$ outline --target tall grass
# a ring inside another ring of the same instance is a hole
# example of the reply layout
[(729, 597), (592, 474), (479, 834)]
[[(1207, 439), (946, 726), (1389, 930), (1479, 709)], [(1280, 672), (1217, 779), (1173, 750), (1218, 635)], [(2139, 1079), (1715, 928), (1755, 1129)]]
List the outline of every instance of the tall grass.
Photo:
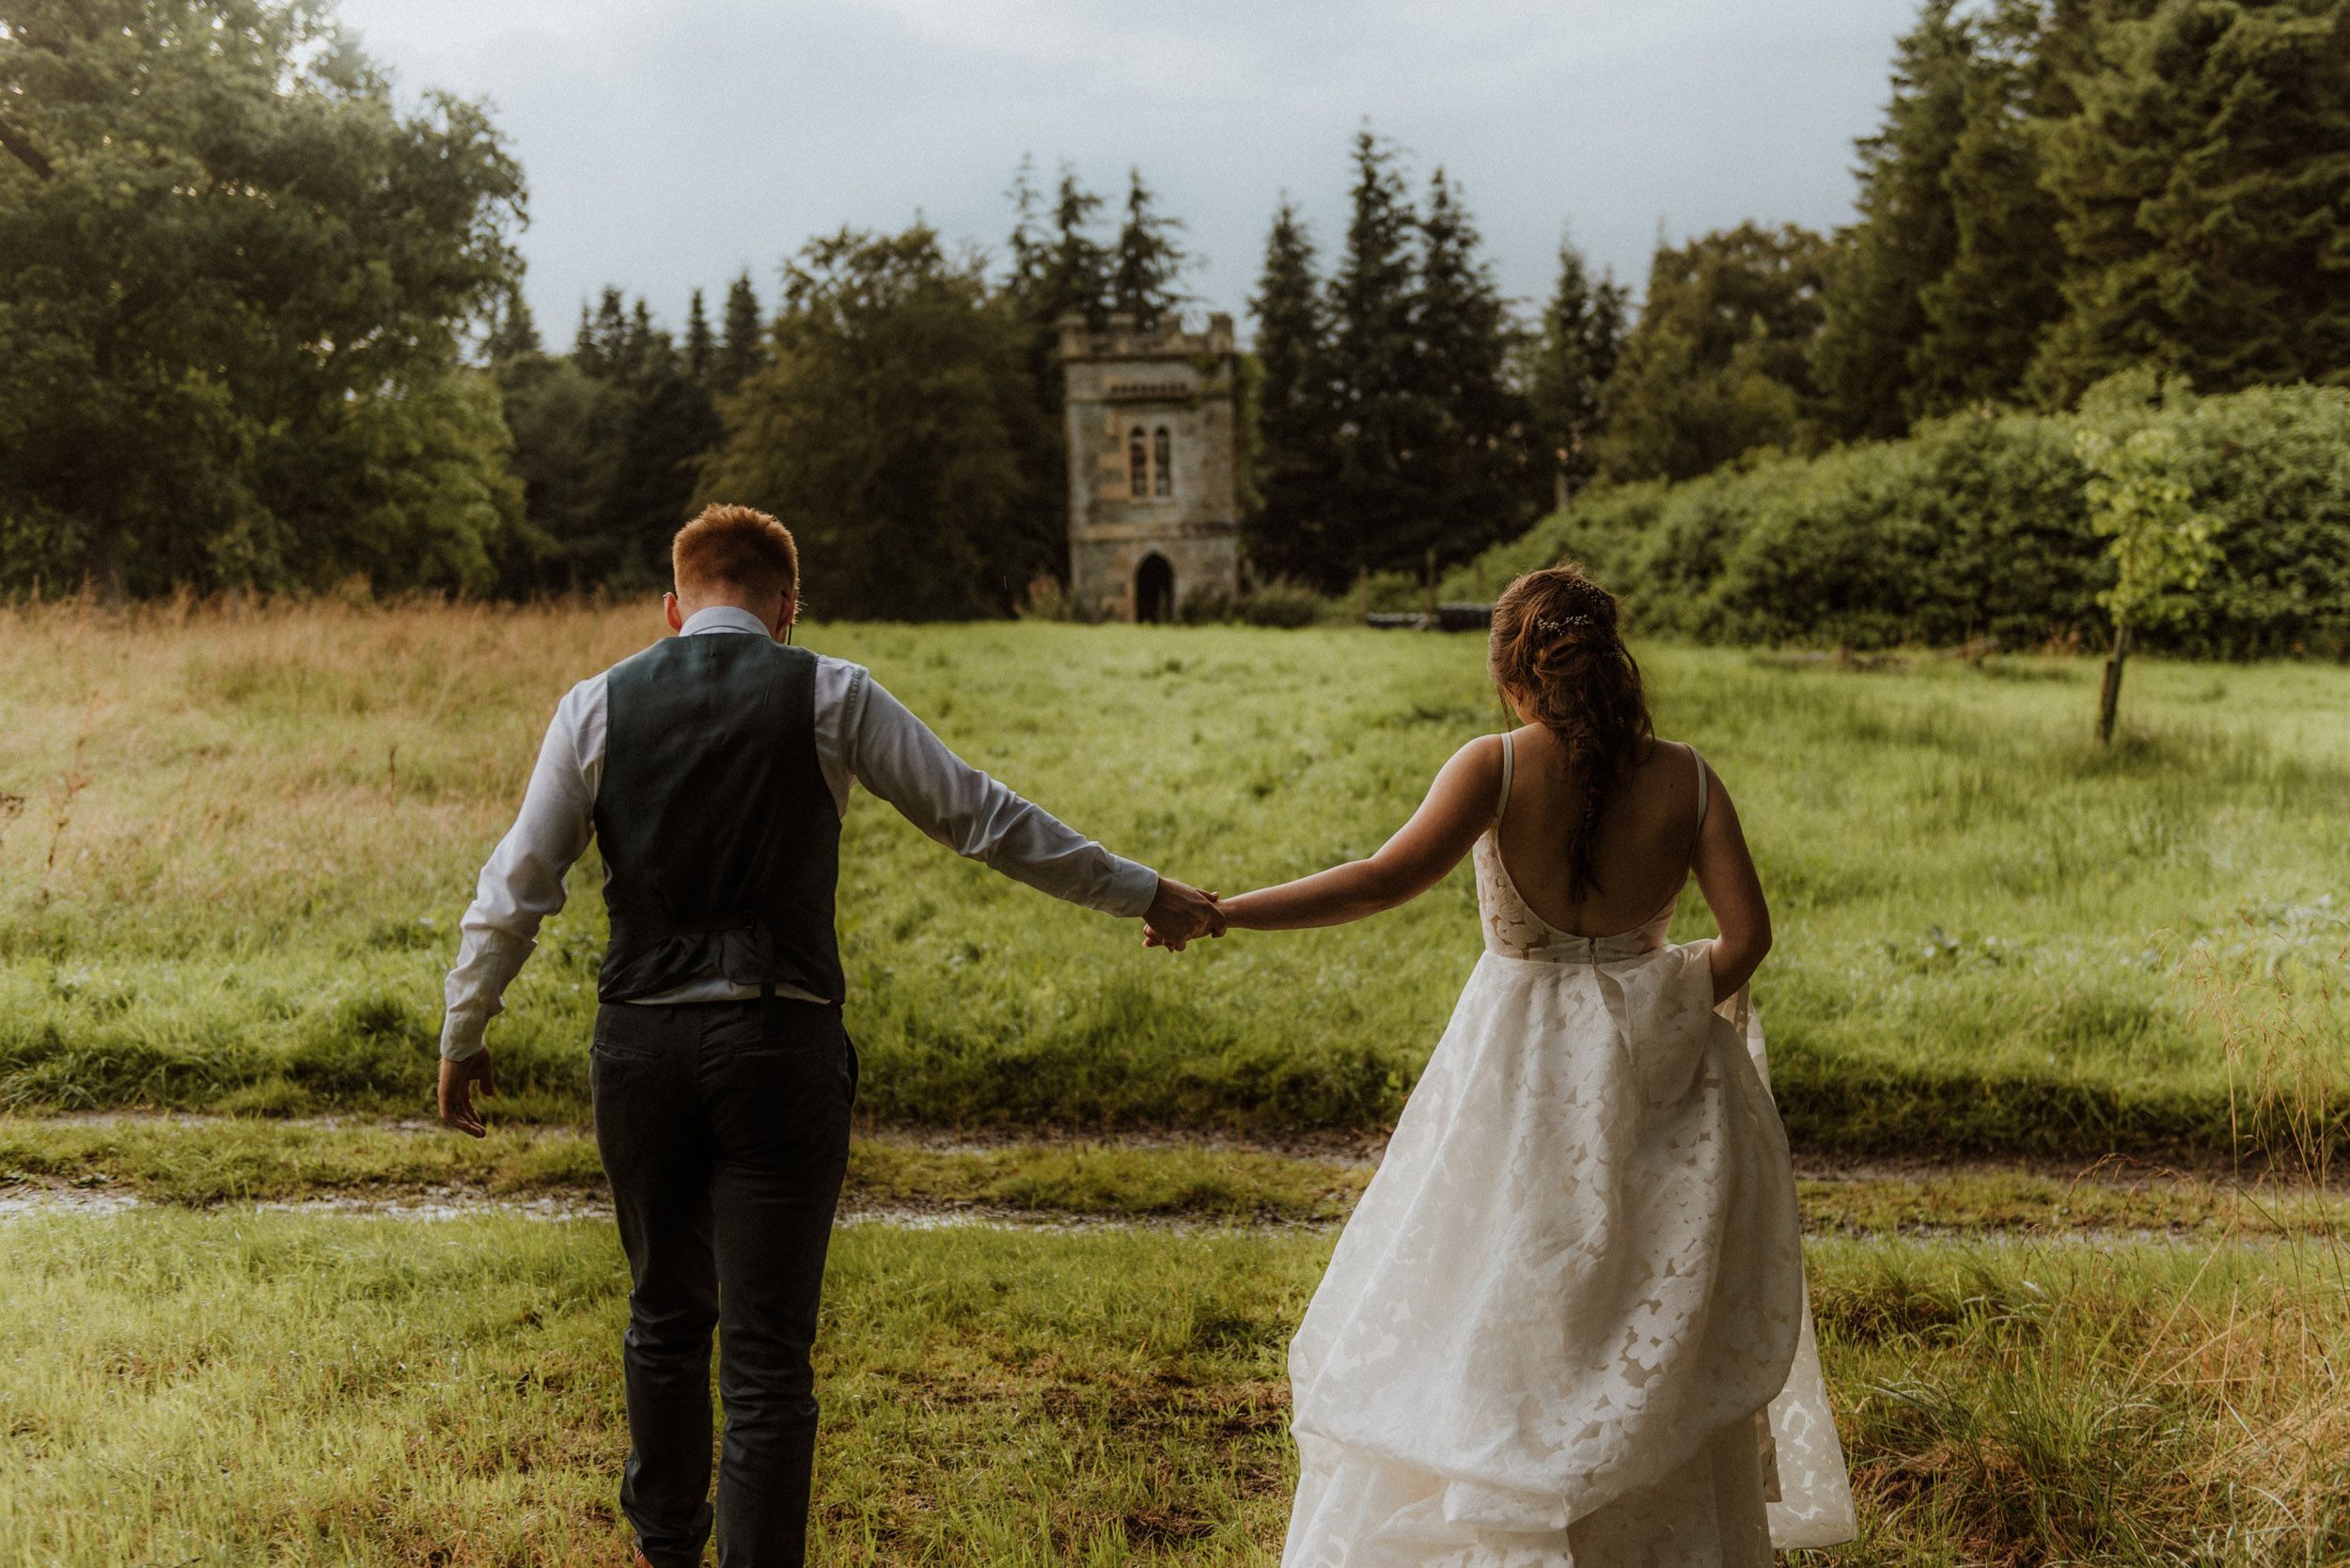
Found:
[(2350, 1318), (2331, 1247), (2250, 1249), (1874, 1247), (1831, 1242), (1812, 1257), (1813, 1303), (1863, 1513), (1856, 1560), (2094, 1565), (2331, 1563), (2350, 1551), (2350, 1430), (2342, 1361)]
[[(456, 1567), (618, 1560), (623, 1549), (613, 1503), (623, 1439), (615, 1346), (625, 1313), (625, 1273), (607, 1227), (482, 1218), (434, 1225), (335, 1217), (153, 1214), (0, 1222), (0, 1417), (10, 1477), (0, 1492), (0, 1568), (83, 1568), (210, 1561)], [(2256, 1565), (2339, 1562), (2350, 1549), (2350, 1298), (2306, 1249), (1998, 1247), (1830, 1243), (1810, 1249), (1810, 1282), (1830, 1388), (1858, 1495), (1863, 1539), (1824, 1560), (1907, 1568), (1954, 1564)], [(1026, 1234), (848, 1229), (836, 1239), (820, 1353), (825, 1431), (817, 1477), (822, 1564), (1272, 1563), (1292, 1478), (1282, 1356), (1330, 1243), (1292, 1234)]]
[[(1737, 797), (1774, 902), (1780, 940), (1759, 982), (1781, 1103), (1800, 1141), (1817, 1149), (2225, 1154), (2247, 1126), (2231, 1116), (2229, 1009), (2213, 1006), (2181, 957), (2270, 910), (2309, 910), (2308, 941), (2332, 941), (2350, 853), (2350, 671), (2320, 666), (2150, 665), (2134, 680), (2123, 744), (2103, 753), (2088, 742), (2093, 672), (2063, 659), (1923, 664), (1867, 674), (1662, 645), (1644, 648), (1664, 732), (1699, 743)], [(429, 1085), (440, 987), (475, 870), (510, 819), (547, 716), (568, 684), (653, 638), (649, 607), (202, 610), (186, 604), (115, 614), (84, 605), (0, 611), (0, 793), (26, 803), (0, 820), (0, 1105), (416, 1106)], [(1046, 900), (947, 855), (869, 799), (846, 825), (842, 921), (868, 1116), (901, 1122), (1375, 1127), (1397, 1111), (1478, 949), (1466, 872), (1401, 912), (1337, 932), (1231, 937), (1172, 960), (1141, 949), (1135, 930)], [(1369, 852), (1405, 816), (1446, 755), (1498, 720), (1476, 636), (1024, 625), (815, 628), (808, 641), (868, 665), (967, 756), (1114, 847), (1205, 885), (1234, 890)], [(513, 1114), (576, 1118), (602, 921), (591, 854), (493, 1032)], [(2307, 999), (2311, 1082), (2341, 1085), (2350, 1026), (2335, 995)], [(1709, 929), (1693, 894), (1675, 934)]]

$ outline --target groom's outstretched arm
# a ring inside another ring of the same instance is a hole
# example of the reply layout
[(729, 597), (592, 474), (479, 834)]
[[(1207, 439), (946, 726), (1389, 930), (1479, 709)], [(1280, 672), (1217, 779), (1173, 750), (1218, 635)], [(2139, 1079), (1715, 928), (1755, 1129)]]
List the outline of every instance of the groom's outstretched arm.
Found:
[(550, 723), (515, 823), (480, 870), (474, 899), (462, 919), (459, 955), (446, 980), (439, 1095), (442, 1121), (477, 1137), (485, 1132), (470, 1093), (476, 1081), (487, 1091), (492, 1088), (484, 1033), (488, 1021), (503, 1009), (502, 996), (533, 949), (540, 924), (565, 903), (564, 875), (589, 844), (604, 722), (603, 679), (599, 677), (572, 688)]
[(850, 774), (937, 842), (1041, 891), (1116, 917), (1148, 918), (1154, 927), (1190, 937), (1222, 929), (1212, 897), (1109, 851), (958, 757), (913, 713), (867, 674), (852, 705), (845, 758)]

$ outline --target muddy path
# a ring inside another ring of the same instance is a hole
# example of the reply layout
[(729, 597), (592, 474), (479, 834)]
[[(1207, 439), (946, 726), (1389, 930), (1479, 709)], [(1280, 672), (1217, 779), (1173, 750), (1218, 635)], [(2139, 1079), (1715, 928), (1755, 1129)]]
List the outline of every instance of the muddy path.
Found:
[[(108, 1216), (149, 1208), (362, 1216), (441, 1224), (487, 1215), (551, 1223), (609, 1221), (589, 1135), (575, 1125), (494, 1126), (520, 1158), (498, 1170), (449, 1167), (446, 1156), (472, 1150), (432, 1121), (334, 1116), (278, 1120), (114, 1111), (0, 1120), (0, 1130), (58, 1155), (11, 1170), (0, 1146), (0, 1219), (37, 1215)], [(1051, 1133), (892, 1128), (861, 1130), (840, 1223), (921, 1229), (976, 1226), (1045, 1231), (1334, 1231), (1376, 1167), (1383, 1140), (1375, 1137), (1274, 1138), (1144, 1133), (1077, 1137)], [(1794, 1161), (1808, 1233), (1820, 1238), (2098, 1246), (2350, 1236), (2350, 1184), (2295, 1182), (2140, 1160), (1964, 1160), (1805, 1154)], [(160, 1165), (198, 1164), (231, 1148), (278, 1154), (300, 1145), (302, 1174), (271, 1187), (164, 1180)], [(1261, 1196), (1139, 1193), (1172, 1173), (1186, 1182), (1227, 1170), (1246, 1173)], [(1019, 1181), (1042, 1171), (1097, 1170), (1106, 1163), (1123, 1171), (1104, 1189)], [(342, 1156), (364, 1144), (433, 1157), (373, 1165)], [(102, 1148), (127, 1141), (148, 1146), (145, 1167), (106, 1160)], [(962, 1179), (984, 1168), (988, 1184)]]

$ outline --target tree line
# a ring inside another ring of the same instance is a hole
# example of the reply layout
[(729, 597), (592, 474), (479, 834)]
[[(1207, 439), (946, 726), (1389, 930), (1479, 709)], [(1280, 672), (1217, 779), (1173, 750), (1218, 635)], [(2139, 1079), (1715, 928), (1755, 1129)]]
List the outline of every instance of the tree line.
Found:
[(2074, 407), (2090, 386), (2132, 368), (2186, 379), (2202, 393), (2350, 377), (2350, 4), (2326, 0), (1930, 0), (1896, 48), (1889, 101), (1880, 131), (1858, 143), (1856, 221), (1834, 236), (1748, 225), (1657, 251), (1641, 314), (1603, 400), (1612, 416), (1597, 472), (1611, 481), (1691, 478), (1758, 449), (1816, 452), (1843, 442), (1904, 435), (1919, 421), (1985, 404), (2045, 412)]
[[(1136, 170), (1116, 200), (1024, 163), (1008, 189), (1009, 232), (993, 250), (951, 244), (927, 227), (822, 236), (782, 263), (767, 302), (748, 273), (730, 281), (713, 320), (698, 291), (677, 333), (616, 286), (584, 307), (568, 346), (545, 343), (520, 295), (524, 176), (482, 107), (439, 94), (401, 114), (382, 76), (317, 8), (260, 0), (0, 0), (0, 592), (310, 589), (359, 573), (377, 587), (521, 596), (653, 585), (677, 520), (718, 494), (776, 509), (809, 540), (819, 613), (935, 617), (1005, 614), (1064, 566), (1065, 481), (1057, 323), (1067, 314), (1170, 323), (1190, 300), (1183, 228)], [(1285, 196), (1269, 224), (1244, 368), (1243, 525), (1254, 573), (1322, 588), (1458, 565), (1587, 490), (1675, 479), (1884, 436), (1980, 404), (2053, 412), (2116, 370), (2142, 365), (2208, 391), (2350, 376), (2350, 0), (1929, 0), (1898, 45), (1883, 127), (1859, 145), (1857, 216), (1834, 236), (1751, 222), (1656, 248), (1640, 299), (1562, 243), (1555, 286), (1536, 307), (1502, 297), (1464, 192), (1440, 165), (1420, 180), (1367, 125), (1353, 142), (1345, 227), (1325, 246)]]

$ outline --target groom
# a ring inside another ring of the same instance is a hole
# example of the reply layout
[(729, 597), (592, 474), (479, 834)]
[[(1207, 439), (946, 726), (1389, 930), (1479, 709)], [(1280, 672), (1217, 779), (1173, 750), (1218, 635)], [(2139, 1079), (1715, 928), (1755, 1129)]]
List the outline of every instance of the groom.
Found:
[[(515, 823), (483, 868), (447, 985), (438, 1097), (442, 1121), (478, 1138), (485, 1131), (470, 1091), (494, 1088), (484, 1027), (532, 947), (539, 923), (564, 905), (563, 875), (595, 838), (601, 844), (610, 922), (589, 1064), (595, 1131), (633, 1282), (623, 1356), (631, 1446), (619, 1495), (645, 1568), (696, 1565), (714, 1527), (721, 1568), (777, 1568), (803, 1562), (817, 1412), (810, 1360), (825, 1251), (846, 1163), (857, 1061), (839, 1014), (845, 991), (834, 929), (839, 825), (853, 782), (861, 782), (936, 840), (1040, 890), (1117, 917), (1141, 917), (1172, 946), (1224, 928), (1213, 897), (1109, 853), (960, 760), (861, 667), (788, 645), (798, 607), (796, 545), (777, 520), (742, 506), (711, 506), (675, 535), (667, 639), (574, 686), (556, 708)], [(726, 1421), (712, 1506), (710, 1352), (714, 1326)]]

